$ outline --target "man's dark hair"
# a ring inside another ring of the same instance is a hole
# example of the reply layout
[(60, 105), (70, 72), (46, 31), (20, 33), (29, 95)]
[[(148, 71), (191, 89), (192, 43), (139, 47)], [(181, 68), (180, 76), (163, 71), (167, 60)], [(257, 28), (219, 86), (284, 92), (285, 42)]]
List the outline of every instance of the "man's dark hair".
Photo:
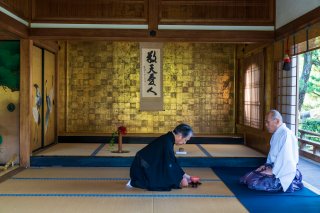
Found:
[(181, 123), (183, 124), (179, 124), (178, 127), (177, 125), (173, 131), (175, 134), (179, 134), (180, 133), (183, 137), (184, 138), (188, 136), (193, 134), (193, 130), (192, 129), (189, 125), (185, 124)]

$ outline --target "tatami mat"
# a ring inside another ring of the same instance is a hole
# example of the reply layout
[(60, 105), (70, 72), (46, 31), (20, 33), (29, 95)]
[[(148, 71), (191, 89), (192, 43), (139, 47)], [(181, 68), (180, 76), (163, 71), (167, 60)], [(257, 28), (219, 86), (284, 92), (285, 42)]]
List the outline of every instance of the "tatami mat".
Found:
[(242, 206), (240, 202), (233, 198), (220, 198), (216, 199), (204, 198), (199, 199), (195, 198), (191, 198), (186, 200), (175, 199), (169, 198), (171, 199), (154, 199), (154, 213), (183, 213), (187, 212), (194, 213), (237, 213), (247, 212), (247, 210)]
[[(143, 148), (147, 144), (123, 144), (123, 150), (129, 151), (129, 153), (113, 153), (112, 151), (117, 149), (117, 144), (114, 145), (113, 149), (110, 149), (109, 144), (87, 143), (60, 143), (36, 154), (36, 156), (88, 156), (111, 157), (133, 157), (139, 150)], [(266, 156), (244, 145), (234, 144), (204, 144), (200, 145), (194, 144), (187, 144), (180, 146), (174, 146), (174, 150), (177, 151), (182, 147), (188, 154), (177, 154), (176, 157), (264, 157)]]
[[(14, 178), (98, 178), (96, 177), (103, 178), (116, 178), (129, 179), (129, 168), (125, 167), (96, 167), (80, 168), (58, 167), (45, 167), (43, 168), (29, 168), (24, 170), (13, 177)], [(201, 177), (203, 179), (219, 179), (215, 173), (211, 169), (205, 168), (184, 168), (184, 171), (188, 174)]]
[(127, 188), (125, 185), (129, 177), (129, 168), (110, 168), (33, 168), (27, 169), (16, 175), (10, 179), (0, 184), (0, 212), (110, 212), (193, 212), (197, 210), (203, 212), (246, 212), (246, 210), (232, 193), (210, 168), (186, 168), (185, 171), (191, 175), (196, 175), (201, 177), (202, 184), (197, 188), (191, 187), (164, 192), (155, 192), (134, 188)]
[(76, 213), (152, 213), (154, 206), (153, 202), (153, 198), (136, 198), (108, 197), (48, 197), (44, 196), (40, 197), (25, 196), (23, 197), (0, 197), (0, 212), (17, 213)]
[(107, 196), (121, 195), (128, 196), (137, 197), (142, 194), (155, 195), (153, 194), (161, 195), (165, 194), (171, 196), (191, 194), (193, 196), (209, 197), (214, 196), (231, 196), (233, 195), (229, 189), (220, 181), (203, 181), (201, 186), (197, 188), (185, 188), (182, 190), (173, 190), (169, 192), (154, 192), (136, 188), (126, 188), (127, 180), (106, 180), (98, 179), (92, 180), (84, 179), (86, 180), (46, 179), (25, 180), (19, 179), (12, 179), (2, 183), (0, 192), (3, 194), (40, 194), (44, 195), (51, 194), (57, 194), (62, 195), (66, 194), (75, 196), (79, 195), (80, 196), (88, 195)]
[(57, 144), (52, 146), (36, 154), (36, 156), (40, 156), (38, 155), (45, 156), (89, 156), (101, 145), (97, 143), (59, 143)]
[(106, 144), (97, 154), (96, 156), (105, 156), (109, 157), (113, 156), (122, 157), (130, 157), (135, 156), (136, 153), (145, 146), (147, 145), (145, 144), (123, 144), (123, 150), (125, 151), (129, 151), (129, 153), (115, 153), (111, 152), (114, 151), (118, 149), (118, 148), (117, 144), (114, 145), (112, 149), (111, 150), (109, 144)]
[(98, 178), (96, 177), (103, 178), (128, 178), (129, 176), (129, 169), (126, 167), (111, 167), (113, 168), (105, 167), (88, 167), (84, 168), (54, 167), (46, 167), (42, 168), (30, 168), (26, 169), (14, 176), (14, 178)]
[(206, 213), (218, 213), (225, 212), (223, 213), (247, 212), (246, 210), (236, 198), (219, 198), (215, 199), (209, 198), (190, 198), (186, 199), (172, 198), (134, 198), (112, 197), (33, 197), (27, 197), (1, 197), (0, 204), (0, 212), (21, 213), (41, 213), (45, 212), (48, 213), (87, 213), (91, 212), (98, 213), (168, 213), (166, 212), (175, 213), (193, 213), (197, 212)]
[(227, 144), (213, 144), (215, 145), (207, 144), (202, 144), (201, 146), (213, 157), (264, 157), (266, 156), (258, 152), (251, 148), (244, 145), (232, 144), (233, 145)]
[[(98, 156), (109, 156), (107, 157), (115, 156), (120, 157), (118, 156), (125, 157), (133, 157), (140, 149), (144, 148), (147, 144), (123, 144), (123, 150), (129, 151), (129, 153), (115, 153), (111, 152), (118, 149), (117, 144), (114, 146), (112, 150), (111, 150), (109, 145), (107, 144), (95, 155)], [(178, 146), (174, 146), (174, 148), (175, 152), (179, 150), (179, 148), (183, 148), (187, 153), (188, 154), (178, 154), (175, 156), (180, 157), (206, 157), (205, 153), (204, 153), (199, 149), (197, 145), (193, 144), (185, 144), (187, 145)]]
[(175, 144), (174, 148), (175, 152), (179, 151), (179, 148), (183, 148), (183, 152), (184, 151), (187, 153), (185, 154), (176, 154), (176, 157), (207, 157), (205, 153), (200, 149), (199, 150), (199, 146), (194, 144), (187, 144), (183, 145), (177, 146)]

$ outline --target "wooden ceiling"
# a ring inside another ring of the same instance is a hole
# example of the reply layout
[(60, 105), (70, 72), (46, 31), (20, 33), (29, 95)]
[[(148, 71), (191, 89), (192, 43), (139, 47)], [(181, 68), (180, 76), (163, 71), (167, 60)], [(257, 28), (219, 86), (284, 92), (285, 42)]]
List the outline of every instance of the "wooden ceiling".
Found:
[(8, 9), (22, 18), (32, 22), (93, 23), (98, 23), (147, 24), (153, 28), (151, 25), (162, 24), (182, 24), (239, 25), (268, 25), (273, 26), (274, 22), (274, 0), (179, 0), (1, 0), (0, 4)]
[[(100, 39), (123, 40), (163, 41), (167, 40), (188, 41), (240, 42), (252, 42), (271, 41), (275, 38), (273, 30), (262, 30), (254, 27), (274, 27), (275, 0), (0, 0), (0, 6), (6, 9), (32, 25), (28, 29), (27, 36), (31, 38), (44, 39)], [(127, 26), (139, 25), (145, 27), (142, 29), (93, 29), (95, 24)], [(223, 27), (220, 29), (193, 29), (194, 26), (218, 26)], [(60, 24), (58, 29), (49, 27), (50, 23)], [(75, 28), (69, 28), (65, 24), (75, 24), (79, 26)], [(81, 28), (82, 24), (88, 24), (92, 27), (89, 29)], [(170, 25), (173, 29), (165, 29), (160, 27)], [(44, 25), (41, 27), (32, 27), (40, 23)], [(237, 26), (245, 27), (240, 30), (236, 30)], [(182, 27), (182, 30), (175, 29), (178, 26)]]

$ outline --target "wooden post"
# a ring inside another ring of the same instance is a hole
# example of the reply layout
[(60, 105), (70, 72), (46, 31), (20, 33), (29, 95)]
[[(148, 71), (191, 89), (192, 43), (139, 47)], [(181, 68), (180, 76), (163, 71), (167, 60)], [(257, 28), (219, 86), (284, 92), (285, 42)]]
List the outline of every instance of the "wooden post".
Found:
[(27, 39), (21, 39), (20, 42), (20, 101), (20, 166), (25, 167), (30, 167), (31, 143), (31, 129), (30, 125), (31, 121), (31, 90), (31, 68), (32, 64), (31, 59), (31, 54), (33, 42)]
[(120, 131), (118, 134), (118, 152), (121, 153), (122, 153), (122, 135)]
[(123, 135), (120, 130), (118, 133), (118, 150), (114, 151), (110, 151), (113, 153), (128, 153), (130, 152), (122, 149), (122, 143)]

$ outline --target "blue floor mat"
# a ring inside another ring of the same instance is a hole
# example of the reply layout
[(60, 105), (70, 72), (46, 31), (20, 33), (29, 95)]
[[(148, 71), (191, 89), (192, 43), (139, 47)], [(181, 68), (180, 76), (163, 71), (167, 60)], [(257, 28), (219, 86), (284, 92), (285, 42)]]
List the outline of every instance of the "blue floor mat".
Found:
[(283, 212), (301, 212), (305, 213), (310, 212), (320, 212), (320, 196), (306, 188), (296, 192), (292, 193), (286, 193), (282, 192), (274, 193), (259, 191), (250, 190), (246, 186), (239, 183), (239, 178), (248, 172), (256, 168), (244, 167), (224, 167), (222, 168), (213, 168), (214, 171), (235, 195), (239, 200), (247, 209), (250, 212), (270, 212), (274, 213), (279, 212), (285, 213)]

